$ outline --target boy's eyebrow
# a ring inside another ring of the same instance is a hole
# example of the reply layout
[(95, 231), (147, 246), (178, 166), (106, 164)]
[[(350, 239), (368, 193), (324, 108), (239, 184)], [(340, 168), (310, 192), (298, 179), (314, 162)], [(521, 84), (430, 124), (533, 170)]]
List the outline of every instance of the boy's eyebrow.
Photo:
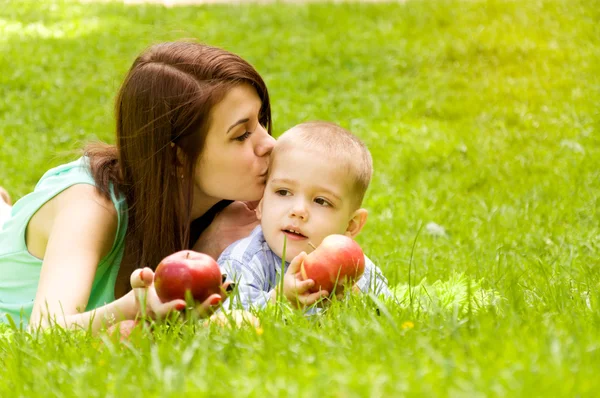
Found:
[(292, 185), (296, 183), (292, 180), (287, 178), (276, 178), (278, 179), (274, 179), (270, 182), (277, 184), (285, 184)]
[(245, 119), (241, 119), (236, 122), (229, 127), (226, 133), (227, 134), (235, 127), (238, 125), (245, 123), (249, 121), (249, 118), (243, 118)]

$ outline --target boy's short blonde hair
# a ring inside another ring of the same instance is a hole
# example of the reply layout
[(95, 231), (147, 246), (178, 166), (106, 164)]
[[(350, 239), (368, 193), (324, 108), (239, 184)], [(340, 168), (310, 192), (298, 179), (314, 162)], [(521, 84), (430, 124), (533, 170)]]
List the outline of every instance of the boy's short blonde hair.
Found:
[(286, 131), (280, 136), (272, 153), (273, 165), (278, 156), (288, 150), (300, 147), (322, 151), (332, 162), (336, 162), (346, 170), (351, 181), (353, 202), (358, 209), (361, 205), (365, 194), (370, 182), (373, 171), (372, 157), (366, 145), (357, 137), (349, 131), (334, 123), (321, 121), (312, 121), (299, 124)]

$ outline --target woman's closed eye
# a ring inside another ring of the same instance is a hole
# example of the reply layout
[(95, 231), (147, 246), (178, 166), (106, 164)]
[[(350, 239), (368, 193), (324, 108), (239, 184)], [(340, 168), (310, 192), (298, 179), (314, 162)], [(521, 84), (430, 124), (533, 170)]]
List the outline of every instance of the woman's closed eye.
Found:
[(233, 139), (240, 142), (244, 142), (246, 140), (251, 136), (252, 132), (248, 131), (245, 131), (243, 134)]

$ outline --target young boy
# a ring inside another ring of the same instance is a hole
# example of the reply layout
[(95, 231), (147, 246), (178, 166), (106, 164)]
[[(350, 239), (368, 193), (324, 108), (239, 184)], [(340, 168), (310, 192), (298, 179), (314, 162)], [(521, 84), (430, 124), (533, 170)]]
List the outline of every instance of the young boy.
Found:
[[(227, 278), (238, 285), (238, 292), (232, 295), (233, 307), (263, 307), (270, 301), (276, 301), (278, 276), (281, 272), (284, 238), (287, 238), (285, 255), (286, 269), (284, 278), (283, 295), (294, 306), (300, 308), (309, 306), (330, 293), (322, 290), (316, 293), (308, 292), (314, 285), (314, 281), (301, 279), (300, 267), (305, 256), (321, 243), (324, 238), (331, 234), (343, 234), (354, 239), (362, 229), (367, 219), (367, 210), (360, 208), (372, 174), (372, 158), (366, 146), (356, 137), (338, 125), (326, 122), (308, 122), (296, 126), (284, 133), (277, 142), (271, 156), (271, 165), (264, 194), (255, 212), (261, 223), (249, 236), (230, 245), (219, 258), (218, 262)], [(389, 295), (386, 281), (381, 272), (369, 259), (365, 258), (365, 272), (353, 289)]]

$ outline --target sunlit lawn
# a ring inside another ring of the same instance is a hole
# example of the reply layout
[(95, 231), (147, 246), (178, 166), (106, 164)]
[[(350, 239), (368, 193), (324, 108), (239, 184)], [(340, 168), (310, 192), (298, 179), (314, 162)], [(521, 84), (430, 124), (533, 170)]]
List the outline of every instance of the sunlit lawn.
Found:
[(175, 8), (47, 1), (9, 1), (0, 12), (0, 182), (17, 199), (30, 191), (47, 168), (75, 158), (83, 143), (94, 138), (114, 142), (112, 105), (115, 93), (134, 57), (150, 43), (192, 37), (240, 54), (258, 68), (270, 90), (276, 136), (296, 123), (310, 119), (334, 120), (358, 134), (370, 146), (377, 169), (365, 203), (371, 214), (359, 243), (398, 289), (399, 305), (374, 302), (369, 297), (335, 305), (319, 320), (268, 311), (261, 315), (263, 331), (204, 329), (190, 323), (157, 330), (152, 338), (138, 336), (125, 346), (82, 333), (53, 332), (36, 337), (0, 328), (0, 396), (211, 396), (596, 396), (600, 388), (600, 272), (600, 6), (597, 1), (573, 0), (537, 1), (409, 1), (404, 4), (221, 5)]

